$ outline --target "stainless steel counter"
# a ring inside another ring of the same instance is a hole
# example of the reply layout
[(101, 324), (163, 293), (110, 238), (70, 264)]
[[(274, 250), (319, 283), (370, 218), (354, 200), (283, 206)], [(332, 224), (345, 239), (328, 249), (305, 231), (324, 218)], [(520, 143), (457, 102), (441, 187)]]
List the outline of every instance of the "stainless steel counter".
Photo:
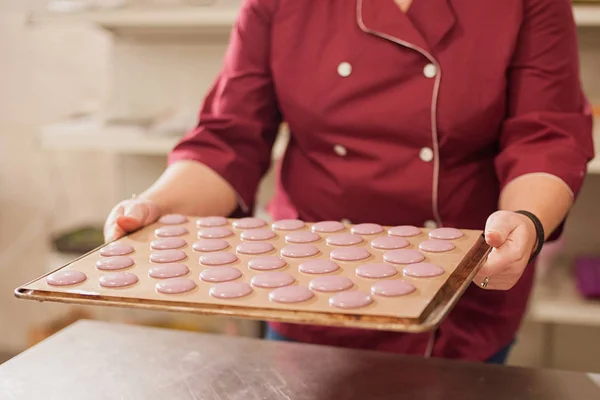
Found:
[(535, 370), (401, 356), (376, 352), (348, 350), (318, 346), (264, 341), (86, 321), (77, 323), (0, 366), (0, 399), (90, 400), (111, 399), (169, 400), (258, 399), (359, 399), (364, 400), (387, 399), (452, 400), (473, 399), (512, 399), (571, 400), (600, 399), (600, 387), (586, 374), (546, 370)]

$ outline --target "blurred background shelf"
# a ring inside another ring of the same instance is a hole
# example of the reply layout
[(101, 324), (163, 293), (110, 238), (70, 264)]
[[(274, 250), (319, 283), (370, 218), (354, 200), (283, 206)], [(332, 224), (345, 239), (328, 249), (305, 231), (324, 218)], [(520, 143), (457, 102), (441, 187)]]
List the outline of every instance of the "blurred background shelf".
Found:
[(200, 6), (197, 7), (167, 7), (145, 8), (126, 8), (122, 9), (67, 13), (46, 12), (34, 13), (29, 16), (29, 22), (34, 25), (47, 24), (88, 24), (95, 25), (118, 34), (123, 33), (181, 32), (179, 33), (201, 32), (228, 33), (236, 18), (238, 10), (233, 8)]
[[(181, 138), (177, 137), (154, 136), (150, 134), (143, 128), (125, 125), (105, 125), (98, 123), (72, 121), (43, 126), (39, 136), (39, 143), (42, 149), (57, 151), (97, 151), (121, 155), (166, 156)], [(282, 157), (286, 147), (289, 134), (285, 125), (283, 125), (272, 152), (272, 159), (276, 160)]]
[(591, 4), (587, 5), (580, 4), (576, 4), (574, 7), (574, 17), (577, 25), (583, 27), (587, 26), (596, 27), (600, 26), (600, 4), (596, 5)]
[(558, 263), (553, 265), (546, 275), (542, 276), (535, 282), (533, 295), (530, 304), (527, 319), (532, 322), (551, 324), (562, 324), (600, 327), (600, 300), (585, 299), (577, 290), (575, 280), (570, 265), (566, 263)]
[(74, 122), (67, 122), (44, 126), (38, 139), (41, 147), (46, 150), (73, 151), (98, 151), (119, 154), (153, 155), (158, 156), (166, 155), (175, 145), (179, 138), (175, 137), (160, 137), (147, 135), (142, 128), (137, 128), (133, 126), (104, 126), (97, 124)]
[(600, 155), (597, 151), (596, 153), (596, 157), (588, 164), (588, 173), (593, 174), (600, 174)]

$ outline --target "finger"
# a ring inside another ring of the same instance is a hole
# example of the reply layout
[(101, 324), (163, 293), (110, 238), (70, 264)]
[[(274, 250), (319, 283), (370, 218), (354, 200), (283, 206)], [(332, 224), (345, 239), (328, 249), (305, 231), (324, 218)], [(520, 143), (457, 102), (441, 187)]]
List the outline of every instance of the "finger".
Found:
[(124, 207), (121, 203), (112, 209), (104, 224), (104, 226), (105, 230), (109, 228), (114, 224), (116, 223), (116, 221), (117, 217), (122, 216), (124, 211)]
[[(497, 260), (493, 256), (489, 265), (484, 265), (474, 280), (479, 286), (489, 290), (507, 290), (513, 287), (519, 280), (527, 264), (527, 259), (525, 258), (517, 259), (516, 261), (506, 264), (502, 263), (502, 260), (498, 261), (501, 257), (506, 257), (498, 251), (496, 253)], [(483, 286), (481, 284), (487, 279), (487, 285)]]
[(502, 273), (506, 269), (516, 264), (520, 265), (526, 261), (527, 254), (523, 250), (522, 245), (517, 242), (517, 240), (511, 237), (505, 244), (497, 248), (492, 249), (479, 273), (486, 276), (490, 276)]
[(512, 269), (507, 270), (501, 274), (489, 277), (487, 277), (487, 283), (484, 287), (485, 276), (484, 278), (474, 280), (475, 285), (476, 284), (481, 288), (487, 290), (508, 290), (512, 288), (518, 281), (520, 279), (521, 273), (518, 269), (514, 269), (510, 268)]
[(500, 253), (499, 249), (494, 248), (489, 254), (486, 260), (481, 268), (477, 274), (475, 280), (479, 282), (483, 281), (487, 277), (495, 276), (503, 272), (510, 264), (505, 261), (506, 257), (504, 254)]
[(147, 213), (147, 207), (145, 203), (139, 202), (132, 202), (124, 206), (124, 211), (123, 215), (126, 217), (137, 220), (141, 223), (143, 223), (146, 217)]
[(105, 241), (112, 241), (108, 238), (112, 237), (114, 229), (116, 225), (116, 221), (118, 217), (123, 215), (124, 208), (120, 203), (111, 211), (105, 222), (103, 231), (104, 235)]
[(512, 213), (505, 211), (497, 211), (491, 215), (487, 220), (485, 230), (485, 238), (487, 243), (491, 246), (496, 248), (502, 246), (516, 226), (511, 217)]
[(111, 242), (125, 236), (126, 232), (122, 229), (116, 224), (115, 224), (107, 230), (104, 235), (105, 237), (105, 242)]
[(138, 219), (126, 216), (119, 216), (116, 221), (116, 225), (125, 232), (132, 232), (142, 227), (142, 222)]
[(498, 248), (492, 249), (484, 264), (474, 279), (477, 284), (481, 284), (487, 277), (494, 281), (494, 285), (487, 285), (492, 289), (500, 289), (505, 290), (513, 286), (519, 278), (527, 263), (528, 257), (522, 246), (527, 236), (518, 230), (515, 230), (503, 245)]
[(138, 229), (143, 226), (147, 215), (147, 207), (142, 203), (138, 203), (136, 202), (128, 204), (124, 207), (124, 211), (122, 216), (117, 217), (116, 222), (119, 227), (126, 232), (131, 232)]
[(158, 206), (155, 202), (151, 201), (147, 201), (146, 203), (145, 201), (146, 209), (146, 216), (143, 222), (144, 227), (145, 226), (150, 224), (156, 222), (161, 214), (161, 212)]

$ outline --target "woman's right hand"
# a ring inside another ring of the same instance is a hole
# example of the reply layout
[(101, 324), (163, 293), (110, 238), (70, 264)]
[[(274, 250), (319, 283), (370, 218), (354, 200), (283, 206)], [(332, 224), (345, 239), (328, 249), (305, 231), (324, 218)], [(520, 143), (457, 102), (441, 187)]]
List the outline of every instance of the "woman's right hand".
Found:
[(156, 221), (161, 214), (159, 206), (152, 200), (138, 198), (126, 200), (121, 202), (114, 207), (110, 213), (104, 225), (104, 238), (106, 242), (111, 242), (129, 233), (137, 230)]

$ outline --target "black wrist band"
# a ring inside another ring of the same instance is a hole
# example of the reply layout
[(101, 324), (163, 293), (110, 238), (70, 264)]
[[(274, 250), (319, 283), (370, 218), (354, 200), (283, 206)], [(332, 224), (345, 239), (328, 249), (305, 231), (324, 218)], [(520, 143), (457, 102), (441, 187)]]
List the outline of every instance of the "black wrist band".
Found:
[(536, 246), (530, 257), (529, 262), (531, 262), (540, 252), (544, 244), (545, 240), (545, 234), (543, 226), (540, 220), (532, 213), (528, 211), (522, 210), (516, 211), (516, 213), (523, 215), (529, 218), (533, 223), (535, 227), (536, 231), (536, 235), (537, 239)]

